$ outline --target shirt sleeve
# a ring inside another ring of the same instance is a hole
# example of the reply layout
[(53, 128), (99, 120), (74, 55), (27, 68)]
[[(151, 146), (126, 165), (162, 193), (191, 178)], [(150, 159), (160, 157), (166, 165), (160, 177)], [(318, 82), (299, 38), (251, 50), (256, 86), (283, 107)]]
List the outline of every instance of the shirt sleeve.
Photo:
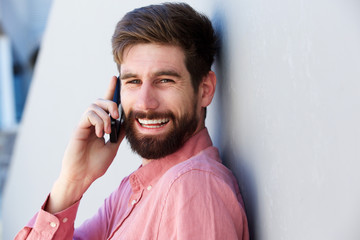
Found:
[(62, 211), (55, 214), (51, 214), (45, 211), (44, 208), (48, 200), (48, 197), (40, 210), (20, 232), (16, 235), (15, 240), (40, 240), (38, 239), (47, 240), (55, 240), (72, 239), (74, 231), (74, 223), (80, 200), (68, 208)]
[(124, 188), (131, 192), (131, 188), (128, 182), (128, 177), (123, 179), (123, 180), (117, 190), (112, 193), (109, 197), (104, 200), (104, 204), (100, 207), (97, 213), (91, 218), (87, 220), (74, 230), (74, 224), (80, 200), (68, 208), (53, 215), (43, 210), (48, 200), (46, 200), (41, 209), (20, 232), (16, 235), (15, 240), (40, 240), (38, 239), (45, 240), (51, 239), (60, 240), (68, 239), (81, 240), (89, 240), (106, 239), (109, 232), (109, 224), (116, 224), (116, 216), (120, 215), (124, 210), (120, 207), (127, 204), (119, 204), (122, 203), (127, 203), (129, 194), (126, 192), (124, 198)]
[(210, 172), (199, 170), (191, 170), (181, 175), (174, 181), (169, 189), (166, 202), (163, 209), (161, 222), (159, 228), (159, 239), (195, 239), (199, 240), (204, 239), (228, 239), (226, 240), (239, 239), (248, 240), (249, 236), (246, 215), (240, 199), (238, 199), (235, 188), (232, 184)]

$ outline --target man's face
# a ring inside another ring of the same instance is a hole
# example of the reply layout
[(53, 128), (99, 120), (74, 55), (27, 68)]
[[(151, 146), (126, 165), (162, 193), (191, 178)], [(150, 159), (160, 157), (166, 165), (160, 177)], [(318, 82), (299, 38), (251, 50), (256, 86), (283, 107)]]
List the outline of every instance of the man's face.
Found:
[(194, 93), (190, 75), (185, 66), (185, 57), (181, 48), (173, 46), (152, 44), (138, 44), (128, 47), (125, 51), (120, 76), (122, 85), (121, 90), (121, 99), (122, 105), (125, 115), (125, 125), (126, 136), (133, 150), (146, 159), (154, 159), (163, 157), (174, 152), (180, 148), (186, 140), (202, 128), (201, 120), (199, 121), (201, 109), (198, 95)]

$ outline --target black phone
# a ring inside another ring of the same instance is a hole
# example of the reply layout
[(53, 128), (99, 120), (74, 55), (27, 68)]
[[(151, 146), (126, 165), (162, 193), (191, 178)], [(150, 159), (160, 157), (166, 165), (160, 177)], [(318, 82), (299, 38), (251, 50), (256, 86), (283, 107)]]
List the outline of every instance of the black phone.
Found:
[(113, 98), (113, 100), (117, 105), (119, 109), (120, 107), (120, 119), (118, 120), (111, 117), (111, 129), (110, 138), (110, 142), (115, 143), (118, 141), (118, 137), (119, 135), (122, 117), (121, 100), (120, 94), (121, 86), (120, 80), (118, 76), (116, 86)]

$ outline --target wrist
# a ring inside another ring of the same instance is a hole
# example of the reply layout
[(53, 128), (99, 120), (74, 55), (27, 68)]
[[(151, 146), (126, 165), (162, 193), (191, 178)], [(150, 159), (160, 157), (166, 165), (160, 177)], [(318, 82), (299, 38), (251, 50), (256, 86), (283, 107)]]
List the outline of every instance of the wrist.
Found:
[(74, 182), (64, 181), (63, 179), (59, 178), (60, 179), (56, 180), (51, 191), (50, 196), (44, 210), (48, 212), (53, 214), (62, 211), (71, 206), (75, 203), (80, 200), (86, 189), (84, 189), (83, 184)]

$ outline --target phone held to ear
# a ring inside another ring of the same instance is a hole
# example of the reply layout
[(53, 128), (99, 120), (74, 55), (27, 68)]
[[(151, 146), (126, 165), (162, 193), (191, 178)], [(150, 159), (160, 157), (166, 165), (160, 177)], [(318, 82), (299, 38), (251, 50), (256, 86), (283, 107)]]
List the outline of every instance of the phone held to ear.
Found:
[(110, 138), (110, 142), (115, 143), (118, 141), (118, 135), (119, 137), (121, 123), (122, 117), (121, 101), (120, 92), (121, 86), (120, 81), (118, 76), (115, 90), (113, 100), (117, 105), (120, 110), (120, 119), (118, 120), (111, 117), (111, 129)]

